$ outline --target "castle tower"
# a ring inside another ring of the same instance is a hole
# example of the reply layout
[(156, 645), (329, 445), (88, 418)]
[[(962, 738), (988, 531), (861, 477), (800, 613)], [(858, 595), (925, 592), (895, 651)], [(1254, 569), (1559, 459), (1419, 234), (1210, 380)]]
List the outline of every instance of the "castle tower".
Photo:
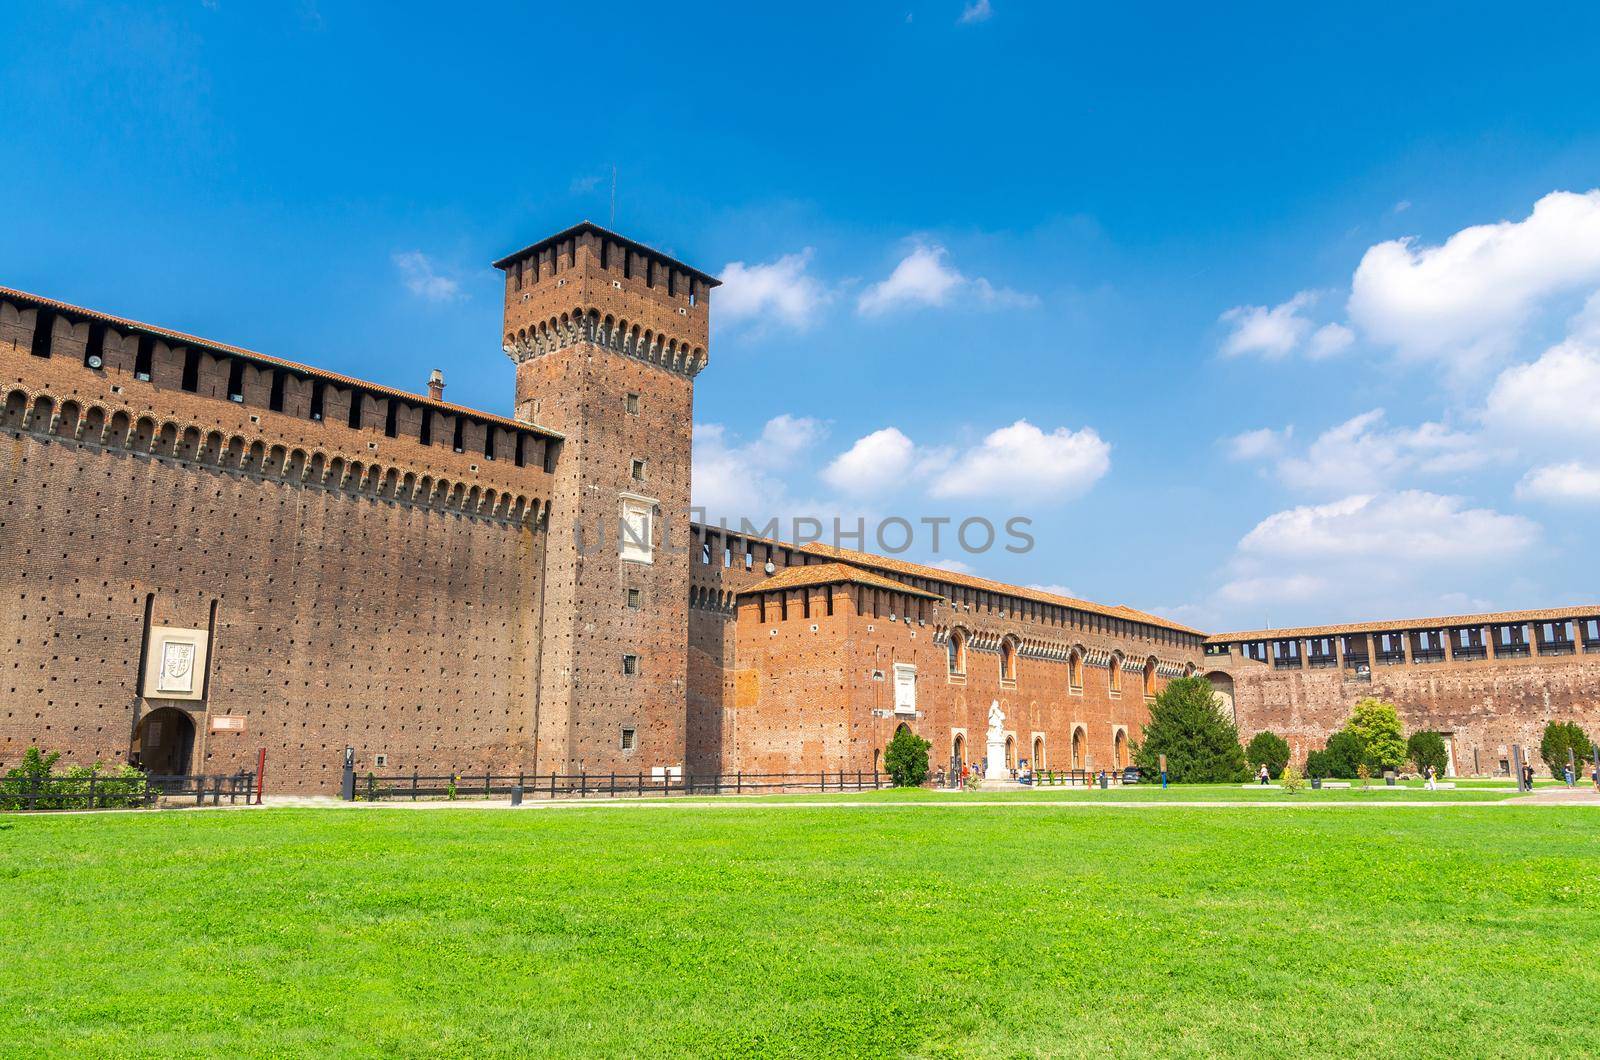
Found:
[(543, 635), (535, 739), (538, 770), (634, 773), (684, 765), (685, 749), (690, 528), (689, 519), (694, 378), (707, 361), (709, 292), (719, 280), (587, 221), (495, 262), (505, 273), (504, 349), (516, 364), (516, 417), (555, 429), (565, 436), (556, 455), (544, 578)]

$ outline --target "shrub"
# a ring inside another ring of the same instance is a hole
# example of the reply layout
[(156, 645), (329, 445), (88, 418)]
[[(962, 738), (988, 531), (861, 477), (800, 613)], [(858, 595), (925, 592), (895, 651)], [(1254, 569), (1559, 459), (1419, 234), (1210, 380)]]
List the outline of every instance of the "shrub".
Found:
[(1359, 786), (1364, 789), (1368, 787), (1372, 774), (1370, 767), (1365, 762), (1361, 762), (1356, 769), (1355, 774), (1359, 781)]
[(1389, 769), (1398, 770), (1406, 759), (1406, 747), (1399, 718), (1394, 706), (1372, 697), (1365, 697), (1357, 702), (1345, 728), (1361, 741), (1362, 753), (1361, 759), (1374, 774)]
[(895, 787), (913, 787), (921, 785), (929, 775), (929, 742), (914, 734), (907, 728), (899, 728), (888, 744), (884, 757), (885, 768)]
[(1292, 794), (1301, 791), (1304, 786), (1304, 781), (1298, 771), (1291, 765), (1286, 765), (1281, 772), (1280, 782), (1284, 792)]
[(1288, 743), (1284, 738), (1269, 731), (1262, 731), (1255, 735), (1246, 748), (1246, 759), (1252, 771), (1258, 770), (1263, 763), (1267, 765), (1271, 777), (1276, 778), (1280, 777), (1289, 760), (1290, 750)]
[(1169, 780), (1177, 783), (1238, 782), (1248, 779), (1248, 769), (1236, 727), (1222, 712), (1210, 683), (1203, 677), (1175, 678), (1160, 692), (1150, 706), (1150, 721), (1143, 726), (1140, 740), (1132, 746), (1134, 762), (1146, 776), (1160, 775), (1160, 755), (1166, 755)]
[(1328, 758), (1328, 752), (1321, 750), (1314, 750), (1307, 753), (1306, 770), (1306, 776), (1310, 778), (1324, 779), (1334, 774), (1329, 771)]
[(0, 809), (71, 809), (88, 807), (92, 780), (113, 779), (117, 784), (93, 785), (95, 807), (119, 807), (143, 805), (145, 793), (145, 773), (126, 763), (114, 773), (107, 773), (101, 763), (70, 766), (60, 775), (53, 770), (60, 757), (60, 752), (43, 753), (36, 747), (30, 747), (25, 753), (21, 764), (7, 772), (0, 782)]
[(1577, 772), (1581, 777), (1583, 761), (1590, 755), (1591, 743), (1583, 729), (1574, 722), (1551, 722), (1546, 725), (1541, 741), (1540, 749), (1542, 758), (1554, 777), (1561, 778), (1568, 763), (1568, 753), (1569, 747), (1578, 764)]
[(1421, 731), (1412, 734), (1407, 742), (1406, 754), (1409, 759), (1416, 764), (1418, 773), (1423, 773), (1430, 764), (1438, 777), (1445, 776), (1448, 760), (1448, 755), (1442, 735), (1435, 731)]
[(1358, 769), (1363, 760), (1363, 748), (1359, 738), (1347, 730), (1340, 730), (1329, 736), (1324, 753), (1324, 760), (1328, 770), (1327, 776), (1343, 779), (1356, 778)]

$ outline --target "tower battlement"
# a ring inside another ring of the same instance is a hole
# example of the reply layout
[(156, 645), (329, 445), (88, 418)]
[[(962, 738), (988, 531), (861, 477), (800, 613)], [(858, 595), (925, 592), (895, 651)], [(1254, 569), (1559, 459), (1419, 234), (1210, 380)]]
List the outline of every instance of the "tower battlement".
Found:
[(709, 294), (721, 281), (655, 250), (588, 222), (583, 222), (494, 262), (505, 274), (504, 351), (518, 364), (580, 341), (594, 342), (686, 375), (694, 375), (707, 363)]

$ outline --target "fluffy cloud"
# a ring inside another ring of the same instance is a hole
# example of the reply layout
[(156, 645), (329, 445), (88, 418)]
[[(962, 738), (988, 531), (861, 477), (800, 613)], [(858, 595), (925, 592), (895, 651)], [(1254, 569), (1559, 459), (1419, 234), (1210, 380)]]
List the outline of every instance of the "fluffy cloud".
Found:
[(1354, 274), (1348, 308), (1351, 319), (1368, 337), (1395, 348), (1404, 358), (1441, 360), (1466, 371), (1511, 352), (1528, 320), (1557, 297), (1577, 294), (1600, 283), (1600, 189), (1583, 194), (1556, 191), (1540, 199), (1526, 219), (1464, 228), (1436, 247), (1409, 238), (1389, 241), (1369, 248)]
[(1386, 429), (1383, 409), (1375, 409), (1349, 419), (1318, 436), (1301, 455), (1280, 458), (1276, 471), (1283, 483), (1300, 490), (1336, 492), (1391, 482), (1407, 473), (1442, 474), (1455, 473), (1480, 467), (1489, 457), (1479, 438), (1430, 421), (1413, 428)]
[(1540, 527), (1523, 517), (1480, 508), (1467, 508), (1462, 498), (1412, 490), (1394, 493), (1353, 495), (1327, 504), (1299, 507), (1279, 512), (1258, 523), (1238, 544), (1241, 555), (1266, 559), (1326, 561), (1352, 560), (1428, 565), (1508, 559), (1526, 550), (1538, 539)]
[(988, 434), (980, 444), (957, 455), (934, 481), (930, 492), (937, 498), (1001, 497), (1018, 500), (1061, 500), (1084, 493), (1110, 469), (1110, 446), (1091, 427), (1073, 431), (1063, 427), (1047, 433), (1023, 419)]
[(1516, 494), (1519, 499), (1554, 503), (1583, 504), (1600, 503), (1600, 466), (1592, 466), (1576, 462), (1561, 463), (1531, 469), (1517, 485)]
[(897, 265), (887, 278), (866, 288), (858, 298), (857, 308), (862, 315), (873, 316), (900, 309), (922, 306), (943, 307), (959, 296), (966, 296), (970, 302), (986, 307), (1027, 306), (1038, 304), (1034, 296), (994, 286), (983, 277), (968, 278), (947, 261), (948, 253), (943, 246), (917, 243)]
[(1293, 427), (1289, 426), (1280, 431), (1268, 427), (1241, 433), (1223, 441), (1229, 456), (1235, 460), (1255, 460), (1275, 458), (1283, 454), (1293, 434)]
[(916, 447), (908, 437), (896, 428), (889, 427), (874, 432), (859, 439), (846, 451), (829, 464), (819, 475), (828, 484), (847, 493), (862, 495), (895, 491), (903, 485), (916, 460)]
[(1343, 351), (1353, 344), (1355, 336), (1351, 329), (1339, 323), (1329, 323), (1319, 328), (1312, 336), (1307, 345), (1307, 356), (1315, 360), (1331, 357)]
[(816, 445), (825, 432), (818, 420), (784, 414), (767, 421), (758, 440), (743, 445), (736, 442), (722, 424), (695, 424), (694, 429), (692, 501), (712, 518), (766, 518), (791, 508), (787, 485), (777, 473), (795, 464), (798, 457)]
[(1230, 325), (1232, 329), (1223, 343), (1222, 354), (1230, 357), (1253, 353), (1272, 359), (1282, 358), (1294, 350), (1312, 330), (1313, 322), (1301, 314), (1318, 300), (1315, 291), (1301, 291), (1287, 301), (1273, 307), (1249, 305), (1232, 307), (1221, 315), (1221, 321)]
[(716, 316), (721, 323), (736, 323), (748, 320), (772, 321), (803, 329), (815, 321), (815, 312), (830, 298), (826, 287), (807, 272), (813, 255), (813, 248), (808, 247), (798, 252), (782, 256), (771, 262), (748, 265), (741, 261), (729, 262), (721, 271), (723, 283), (716, 296)]
[(1046, 584), (1031, 584), (1026, 587), (1037, 591), (1075, 599), (1079, 598), (1075, 592), (1068, 586), (1057, 583), (1048, 583)]
[(392, 261), (399, 272), (402, 284), (411, 294), (426, 301), (441, 302), (453, 301), (462, 295), (458, 281), (440, 273), (430, 258), (420, 251), (397, 252), (392, 255)]
[(1511, 367), (1500, 374), (1487, 396), (1484, 417), (1489, 425), (1510, 435), (1533, 435), (1545, 438), (1567, 438), (1583, 443), (1600, 443), (1600, 346), (1592, 346), (1576, 337), (1551, 348), (1533, 363)]

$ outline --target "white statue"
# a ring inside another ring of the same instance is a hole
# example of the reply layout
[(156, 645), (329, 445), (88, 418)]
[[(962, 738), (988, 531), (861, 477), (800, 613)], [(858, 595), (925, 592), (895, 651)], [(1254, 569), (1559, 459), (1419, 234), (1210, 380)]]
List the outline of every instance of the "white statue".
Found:
[(986, 759), (985, 780), (1006, 780), (1010, 779), (1006, 750), (1006, 737), (1004, 729), (1005, 715), (997, 700), (993, 700), (988, 715), (988, 728), (986, 736)]

